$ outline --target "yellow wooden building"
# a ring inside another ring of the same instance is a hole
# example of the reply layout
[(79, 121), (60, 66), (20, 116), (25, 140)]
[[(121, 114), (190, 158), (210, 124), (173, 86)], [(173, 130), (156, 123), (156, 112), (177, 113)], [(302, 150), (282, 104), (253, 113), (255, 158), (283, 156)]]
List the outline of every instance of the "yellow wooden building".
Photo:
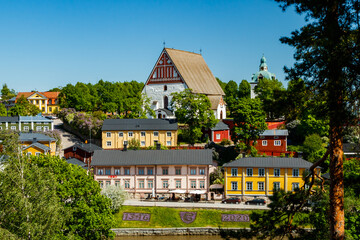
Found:
[(23, 152), (28, 155), (32, 155), (49, 154), (53, 156), (56, 154), (56, 139), (55, 139), (44, 134), (36, 133), (20, 133), (19, 138), (19, 140), (22, 146)]
[(123, 149), (125, 145), (129, 146), (129, 142), (133, 139), (137, 140), (140, 144), (140, 148), (145, 148), (150, 146), (154, 146), (158, 143), (164, 146), (169, 147), (173, 147), (177, 146), (177, 131), (178, 125), (174, 120), (164, 119), (106, 119), (103, 124), (102, 129), (102, 149)]
[(225, 171), (224, 178), (225, 183), (224, 188), (225, 197), (234, 196), (268, 196), (273, 194), (274, 189), (282, 189), (286, 191), (291, 191), (304, 185), (303, 175), (305, 170), (309, 169), (313, 164), (300, 158), (288, 158), (266, 157), (252, 157), (250, 158), (241, 158), (223, 165)]

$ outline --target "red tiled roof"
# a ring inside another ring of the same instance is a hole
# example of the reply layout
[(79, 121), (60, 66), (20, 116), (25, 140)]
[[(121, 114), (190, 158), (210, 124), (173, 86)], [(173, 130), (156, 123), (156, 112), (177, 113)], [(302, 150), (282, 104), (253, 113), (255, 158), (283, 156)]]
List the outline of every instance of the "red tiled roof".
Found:
[[(38, 93), (43, 95), (49, 99), (56, 99), (60, 93), (61, 92), (38, 92)], [(19, 92), (16, 98), (17, 99), (21, 97), (22, 95), (26, 98), (27, 98), (33, 94), (37, 92)]]

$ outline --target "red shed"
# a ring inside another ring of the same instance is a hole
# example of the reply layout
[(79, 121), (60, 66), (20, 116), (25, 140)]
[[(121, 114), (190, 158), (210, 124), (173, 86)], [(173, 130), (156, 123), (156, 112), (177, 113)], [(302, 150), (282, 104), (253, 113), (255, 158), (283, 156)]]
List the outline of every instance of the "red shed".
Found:
[(224, 139), (231, 140), (230, 135), (230, 130), (228, 126), (228, 125), (221, 121), (219, 121), (216, 125), (216, 126), (204, 132), (209, 135), (209, 140), (214, 142), (217, 143), (221, 142)]

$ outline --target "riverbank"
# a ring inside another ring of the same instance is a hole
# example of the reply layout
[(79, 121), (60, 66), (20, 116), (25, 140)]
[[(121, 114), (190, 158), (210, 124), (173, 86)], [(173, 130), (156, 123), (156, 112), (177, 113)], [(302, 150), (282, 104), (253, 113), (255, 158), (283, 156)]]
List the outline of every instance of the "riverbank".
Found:
[(250, 228), (249, 215), (253, 212), (259, 212), (264, 210), (236, 210), (214, 209), (186, 208), (151, 207), (122, 206), (119, 212), (115, 216), (115, 223), (113, 229), (137, 229), (141, 228), (150, 229), (165, 229), (167, 228), (185, 230), (183, 229), (202, 228), (216, 229), (223, 228)]

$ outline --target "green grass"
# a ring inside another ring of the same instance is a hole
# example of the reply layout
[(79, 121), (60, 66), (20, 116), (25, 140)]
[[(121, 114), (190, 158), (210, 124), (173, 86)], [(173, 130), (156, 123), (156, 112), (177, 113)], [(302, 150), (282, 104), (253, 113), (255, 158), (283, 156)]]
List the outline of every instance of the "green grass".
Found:
[[(177, 208), (155, 207), (145, 207), (127, 206), (123, 206), (117, 214), (115, 214), (115, 223), (114, 228), (160, 228), (183, 227), (237, 227), (241, 228), (245, 227), (249, 227), (250, 223), (248, 222), (221, 222), (221, 213), (234, 214), (250, 214), (253, 212), (250, 210), (238, 211), (231, 210), (205, 209), (183, 209)], [(123, 212), (150, 213), (151, 217), (149, 222), (135, 221), (122, 221)], [(197, 216), (194, 222), (187, 224), (183, 222), (180, 218), (179, 212), (183, 212), (181, 211), (197, 212)], [(260, 210), (256, 210), (257, 212), (262, 211)]]

